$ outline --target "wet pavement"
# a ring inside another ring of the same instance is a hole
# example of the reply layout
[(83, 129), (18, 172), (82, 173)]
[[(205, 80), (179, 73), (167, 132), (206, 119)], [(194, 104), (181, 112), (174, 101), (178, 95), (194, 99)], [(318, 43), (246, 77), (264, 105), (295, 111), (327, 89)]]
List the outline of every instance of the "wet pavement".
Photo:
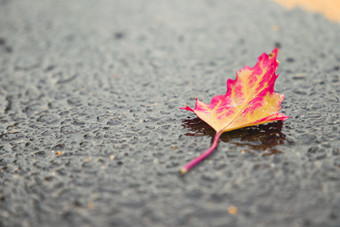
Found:
[[(321, 14), (306, 12), (299, 8), (288, 10), (270, 0), (242, 1), (125, 1), (16, 1), (0, 0), (0, 226), (334, 226), (340, 226), (340, 80), (340, 23), (331, 21)], [(280, 48), (278, 78), (275, 89), (286, 97), (282, 105), (282, 112), (291, 117), (286, 121), (237, 130), (222, 134), (218, 148), (212, 156), (184, 176), (178, 174), (179, 167), (209, 147), (215, 131), (191, 114), (178, 108), (187, 105), (193, 107), (196, 97), (208, 103), (214, 95), (225, 93), (227, 78), (235, 78), (236, 71), (247, 65), (253, 66), (260, 54), (271, 51), (275, 46)]]

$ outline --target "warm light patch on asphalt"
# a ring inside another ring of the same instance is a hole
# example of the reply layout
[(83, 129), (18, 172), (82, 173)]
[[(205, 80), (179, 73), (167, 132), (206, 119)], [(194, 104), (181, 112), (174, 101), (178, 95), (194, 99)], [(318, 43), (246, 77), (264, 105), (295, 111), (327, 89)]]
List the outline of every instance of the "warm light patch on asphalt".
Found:
[(234, 206), (230, 206), (228, 209), (229, 214), (233, 215), (237, 214), (238, 209), (236, 209), (238, 208)]
[(326, 17), (332, 21), (340, 22), (340, 0), (274, 0), (287, 8), (291, 9), (295, 7), (300, 7), (306, 10), (310, 11), (324, 14)]

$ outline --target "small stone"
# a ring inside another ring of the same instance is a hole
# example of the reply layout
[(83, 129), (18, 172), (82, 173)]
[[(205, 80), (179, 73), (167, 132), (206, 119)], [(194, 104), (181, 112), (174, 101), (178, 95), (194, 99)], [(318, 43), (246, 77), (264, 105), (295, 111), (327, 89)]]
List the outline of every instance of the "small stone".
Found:
[(174, 150), (177, 150), (178, 148), (178, 146), (174, 145), (170, 147)]
[(114, 38), (117, 40), (122, 39), (124, 37), (124, 33), (120, 32), (116, 32), (115, 34), (114, 32)]
[(327, 158), (327, 156), (326, 152), (321, 152), (317, 154), (316, 157), (317, 160), (324, 159), (326, 156)]
[(4, 38), (0, 37), (0, 46), (3, 45), (5, 45), (6, 41)]
[(87, 205), (88, 209), (92, 209), (90, 210), (94, 209), (94, 203), (90, 202), (88, 202)]
[(340, 158), (338, 158), (334, 160), (334, 164), (335, 166), (340, 167)]
[(197, 189), (196, 189), (186, 192), (185, 193), (186, 196), (190, 198), (197, 199), (201, 198), (202, 194), (201, 190)]
[(314, 146), (308, 149), (309, 154), (310, 153), (314, 153), (312, 154), (319, 152), (320, 148), (316, 146)]
[(335, 155), (339, 155), (340, 153), (340, 148), (336, 147), (335, 146), (332, 150), (332, 154)]
[(233, 215), (237, 214), (238, 210), (237, 207), (233, 206), (230, 206), (228, 209), (229, 214)]

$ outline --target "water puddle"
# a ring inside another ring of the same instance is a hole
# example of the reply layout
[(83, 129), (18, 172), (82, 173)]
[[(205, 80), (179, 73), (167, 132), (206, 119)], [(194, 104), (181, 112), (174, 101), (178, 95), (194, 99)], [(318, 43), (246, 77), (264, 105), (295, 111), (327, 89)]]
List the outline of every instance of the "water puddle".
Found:
[(320, 13), (322, 14), (330, 20), (336, 22), (340, 22), (340, 0), (274, 0), (285, 7), (289, 9), (292, 9), (296, 7), (299, 7), (305, 10), (312, 12)]
[[(263, 156), (270, 155), (282, 152), (275, 148), (277, 145), (281, 145), (285, 142), (286, 136), (281, 132), (283, 124), (282, 120), (277, 122), (274, 122), (263, 125), (248, 127), (228, 132), (223, 133), (221, 137), (220, 136), (220, 141), (233, 144), (234, 145), (244, 147), (245, 151), (255, 154), (259, 154)], [(187, 136), (209, 136), (213, 139), (216, 132), (207, 124), (199, 118), (190, 119), (184, 120), (182, 126), (189, 129), (191, 132), (184, 134)]]

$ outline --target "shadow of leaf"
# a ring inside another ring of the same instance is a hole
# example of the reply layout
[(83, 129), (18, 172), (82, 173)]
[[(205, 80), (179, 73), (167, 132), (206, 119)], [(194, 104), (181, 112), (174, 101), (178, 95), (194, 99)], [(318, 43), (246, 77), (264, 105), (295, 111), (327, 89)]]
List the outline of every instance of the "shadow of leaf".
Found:
[[(281, 132), (283, 124), (282, 120), (271, 123), (248, 127), (235, 130), (223, 133), (220, 139), (224, 142), (233, 144), (237, 146), (244, 146), (247, 152), (254, 153), (260, 152), (262, 156), (271, 155), (277, 153), (283, 153), (274, 147), (283, 144), (285, 140), (286, 136)], [(189, 129), (191, 132), (186, 133), (185, 136), (209, 136), (213, 139), (216, 132), (206, 123), (197, 117), (193, 119), (189, 119), (183, 120), (182, 126)]]

